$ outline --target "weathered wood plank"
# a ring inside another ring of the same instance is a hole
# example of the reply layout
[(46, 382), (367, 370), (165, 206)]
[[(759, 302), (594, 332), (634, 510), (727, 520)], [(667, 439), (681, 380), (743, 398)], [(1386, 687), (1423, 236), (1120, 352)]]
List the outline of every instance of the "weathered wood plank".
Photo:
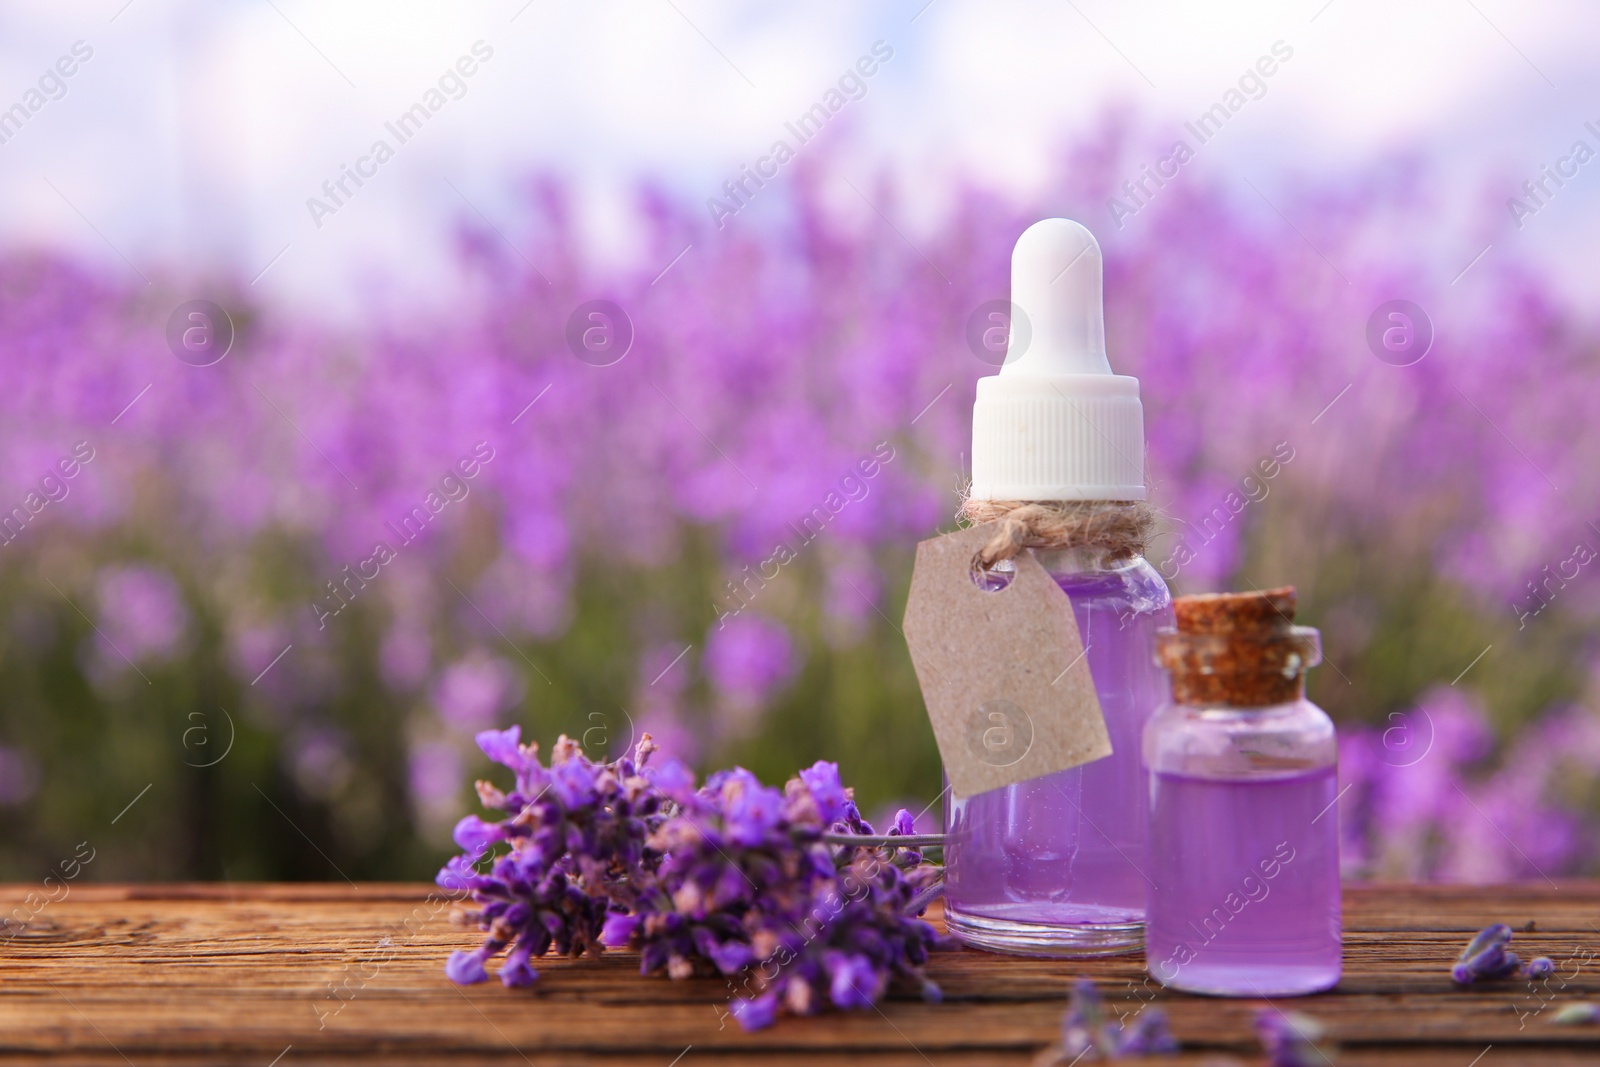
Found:
[[(880, 1011), (828, 1014), (745, 1035), (724, 1015), (730, 989), (712, 978), (679, 983), (637, 976), (637, 959), (622, 953), (599, 960), (541, 962), (543, 981), (532, 991), (508, 991), (495, 984), (460, 991), (441, 977), (448, 950), (474, 943), (473, 932), (451, 925), (447, 906), (424, 886), (204, 886), (73, 887), (65, 899), (40, 906), (30, 886), (0, 887), (0, 915), (38, 913), (0, 929), (0, 1065), (60, 1056), (80, 1063), (272, 1063), (346, 1063), (377, 1057), (391, 1063), (658, 1064), (732, 1064), (758, 1057), (774, 1064), (1025, 1064), (1054, 1037), (1072, 980), (1081, 973), (1097, 979), (1114, 1008), (1136, 1010), (1145, 1000), (1163, 1005), (1189, 1054), (1174, 1062), (1202, 1063), (1221, 1054), (1255, 1060), (1249, 1021), (1259, 1002), (1189, 997), (1146, 985), (1139, 958), (1072, 962), (1017, 959), (958, 949), (939, 954), (930, 969), (948, 998), (937, 1007), (897, 994)], [(1294, 1002), (1329, 1025), (1346, 1047), (1345, 1063), (1403, 1062), (1463, 1067), (1486, 1050), (1479, 1067), (1537, 1059), (1543, 1066), (1600, 1061), (1600, 1028), (1555, 1028), (1550, 1005), (1600, 995), (1600, 883), (1502, 888), (1380, 886), (1347, 891), (1346, 979), (1335, 992)], [(1492, 920), (1535, 926), (1516, 935), (1519, 952), (1553, 956), (1560, 970), (1548, 988), (1516, 982), (1458, 990), (1448, 980), (1447, 966), (1469, 934)]]

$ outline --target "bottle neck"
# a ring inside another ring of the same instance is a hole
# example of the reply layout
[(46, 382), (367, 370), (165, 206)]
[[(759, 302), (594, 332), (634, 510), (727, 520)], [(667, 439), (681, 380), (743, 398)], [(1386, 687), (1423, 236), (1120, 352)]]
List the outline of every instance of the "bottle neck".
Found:
[(1077, 574), (1088, 574), (1122, 570), (1136, 566), (1144, 557), (1138, 554), (1131, 555), (1124, 551), (1119, 554), (1111, 548), (1093, 545), (1059, 549), (1029, 549), (1047, 572), (1056, 577)]

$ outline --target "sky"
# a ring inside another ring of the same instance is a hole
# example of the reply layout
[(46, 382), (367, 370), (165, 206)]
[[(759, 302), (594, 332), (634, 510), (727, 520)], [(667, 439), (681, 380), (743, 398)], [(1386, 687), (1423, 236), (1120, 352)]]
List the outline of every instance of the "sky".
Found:
[[(234, 276), (262, 298), (343, 317), (370, 313), (376, 299), (446, 307), (457, 294), (450, 235), (461, 221), (490, 225), (515, 247), (528, 219), (518, 203), (529, 174), (548, 170), (572, 180), (585, 243), (601, 259), (642, 256), (629, 203), (641, 177), (659, 182), (694, 204), (716, 196), (865, 57), (885, 54), (825, 131), (845, 178), (860, 186), (887, 172), (906, 188), (907, 228), (934, 228), (957, 183), (975, 181), (1021, 198), (1038, 191), (1062, 145), (1091, 131), (1112, 106), (1126, 109), (1157, 135), (1180, 132), (1277, 49), (1271, 75), (1191, 165), (1220, 180), (1245, 179), (1265, 192), (1309, 177), (1328, 182), (1404, 155), (1427, 156), (1441, 205), (1511, 198), (1582, 139), (1600, 150), (1600, 98), (1591, 45), (1600, 33), (1600, 4), (1471, 0), (1147, 3), (944, 0), (747, 4), (690, 0), (311, 3), (307, 0), (100, 0), (0, 7), (0, 111), (22, 103), (27, 118), (0, 145), (0, 248), (58, 248), (103, 262), (135, 279)], [(1462, 265), (1485, 243), (1529, 259), (1577, 297), (1600, 296), (1590, 262), (1600, 222), (1600, 160), (1583, 165), (1532, 214), (1459, 238)], [(434, 90), (441, 104), (404, 142), (386, 127)], [(323, 187), (356, 167), (369, 175), (334, 198)], [(394, 153), (379, 163), (370, 151), (380, 138)]]

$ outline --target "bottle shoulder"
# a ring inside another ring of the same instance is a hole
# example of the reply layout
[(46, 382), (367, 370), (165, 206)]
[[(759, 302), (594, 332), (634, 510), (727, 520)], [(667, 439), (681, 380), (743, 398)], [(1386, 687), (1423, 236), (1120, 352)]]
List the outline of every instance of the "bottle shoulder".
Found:
[(1082, 598), (1116, 598), (1135, 604), (1141, 612), (1170, 612), (1172, 600), (1170, 591), (1156, 568), (1141, 555), (1112, 562), (1106, 562), (1080, 550), (1035, 551), (1034, 556), (1061, 588), (1075, 600)]
[(1322, 709), (1305, 699), (1263, 708), (1166, 704), (1154, 713), (1144, 729), (1143, 750), (1146, 765), (1152, 771), (1187, 774), (1200, 777), (1265, 778), (1292, 775), (1335, 765), (1338, 756), (1335, 724)]

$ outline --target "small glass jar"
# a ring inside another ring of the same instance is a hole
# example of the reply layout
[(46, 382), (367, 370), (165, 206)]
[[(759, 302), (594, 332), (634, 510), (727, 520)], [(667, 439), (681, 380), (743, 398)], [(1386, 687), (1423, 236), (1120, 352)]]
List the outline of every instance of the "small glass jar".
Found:
[[(1033, 553), (1071, 601), (1113, 750), (1112, 754), (1094, 762), (966, 798), (946, 794), (946, 919), (950, 932), (965, 943), (994, 951), (1041, 956), (1107, 955), (1136, 951), (1143, 941), (1146, 778), (1138, 754), (1143, 725), (1164, 697), (1165, 681), (1151, 657), (1155, 632), (1172, 622), (1171, 596), (1159, 573), (1141, 556), (1111, 561), (1103, 551), (1081, 548)], [(1013, 567), (1005, 562), (995, 568), (997, 577)]]
[(1174, 604), (1178, 627), (1157, 636), (1157, 660), (1172, 676), (1173, 700), (1154, 714), (1144, 729), (1143, 756), (1150, 778), (1146, 952), (1148, 972), (1166, 986), (1197, 993), (1253, 997), (1291, 996), (1325, 990), (1337, 984), (1342, 970), (1335, 729), (1328, 715), (1304, 698), (1304, 671), (1321, 660), (1318, 631), (1293, 625), (1293, 588), (1260, 593), (1179, 598)]

